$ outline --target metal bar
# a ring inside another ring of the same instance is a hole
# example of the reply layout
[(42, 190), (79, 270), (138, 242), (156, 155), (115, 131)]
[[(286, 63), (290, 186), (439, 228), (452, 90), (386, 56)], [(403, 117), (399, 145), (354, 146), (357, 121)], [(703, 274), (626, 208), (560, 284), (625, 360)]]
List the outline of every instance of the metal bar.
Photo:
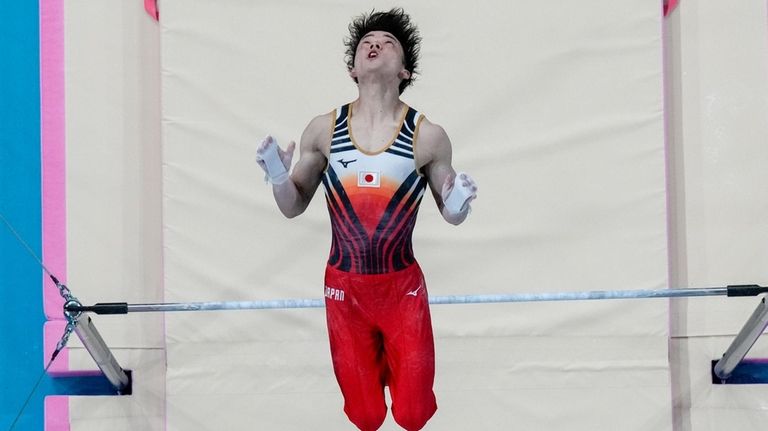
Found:
[[(728, 294), (728, 288), (720, 287), (716, 288), (705, 288), (609, 291), (592, 291), (548, 293), (481, 295), (436, 296), (430, 298), (430, 304), (506, 303), (519, 302), (560, 301), (622, 299), (661, 298), (708, 296), (723, 296)], [(167, 303), (126, 304), (126, 313), (141, 312), (199, 311), (265, 309), (321, 308), (325, 306), (323, 299), (283, 299), (267, 301), (235, 301), (213, 302)], [(83, 311), (96, 311), (86, 307)]]
[(86, 314), (82, 314), (76, 318), (75, 332), (78, 336), (89, 353), (105, 376), (115, 388), (119, 394), (124, 394), (130, 386), (130, 379), (127, 374), (119, 364), (97, 330), (91, 319)]
[(180, 303), (165, 303), (131, 304), (127, 304), (127, 313), (140, 312), (158, 312), (181, 311), (205, 311), (228, 310), (267, 309), (319, 308), (324, 307), (324, 301), (320, 299), (283, 299), (279, 300), (253, 301), (200, 302)]
[(622, 299), (665, 298), (708, 296), (726, 296), (729, 289), (724, 288), (699, 288), (677, 289), (640, 290), (591, 291), (569, 292), (489, 295), (440, 296), (429, 299), (431, 304), (455, 304), (478, 303), (498, 303), (521, 302), (566, 301), (595, 300)]
[[(474, 295), (437, 296), (429, 298), (431, 304), (505, 303), (516, 302), (565, 301), (586, 300), (662, 298), (700, 297), (705, 296), (754, 296), (768, 292), (768, 287), (756, 285), (730, 285), (726, 287), (638, 290), (588, 291), (575, 292)], [(281, 299), (261, 301), (236, 301), (128, 304), (124, 302), (100, 303), (88, 306), (79, 305), (67, 305), (64, 310), (71, 313), (84, 312), (93, 312), (99, 314), (125, 314), (131, 312), (207, 311), (222, 310), (271, 309), (314, 308), (324, 308), (324, 299)]]
[(768, 326), (768, 306), (764, 297), (753, 313), (722, 357), (717, 363), (713, 370), (716, 376), (722, 380), (728, 379), (738, 365), (744, 358), (753, 345)]

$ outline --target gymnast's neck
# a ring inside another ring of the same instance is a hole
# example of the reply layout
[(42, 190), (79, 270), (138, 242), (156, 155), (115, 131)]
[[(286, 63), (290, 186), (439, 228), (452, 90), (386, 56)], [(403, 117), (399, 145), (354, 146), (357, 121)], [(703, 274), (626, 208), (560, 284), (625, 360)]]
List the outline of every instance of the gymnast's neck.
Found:
[(384, 121), (397, 121), (401, 115), (404, 105), (400, 98), (398, 86), (378, 81), (380, 82), (361, 82), (358, 84), (359, 98), (353, 102), (353, 109), (355, 117), (366, 120), (369, 124)]

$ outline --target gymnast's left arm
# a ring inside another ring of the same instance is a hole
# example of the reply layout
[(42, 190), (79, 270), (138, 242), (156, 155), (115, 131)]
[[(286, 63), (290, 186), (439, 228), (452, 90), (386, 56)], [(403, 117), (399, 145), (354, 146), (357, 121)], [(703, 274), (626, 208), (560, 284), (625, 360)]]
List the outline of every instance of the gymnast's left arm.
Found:
[(454, 225), (461, 224), (467, 217), (471, 210), (470, 203), (477, 198), (477, 186), (472, 177), (463, 172), (457, 174), (452, 166), (452, 149), (450, 140), (442, 126), (429, 122), (426, 118), (421, 121), (416, 144), (416, 161), (417, 165), (425, 175), (441, 214), (446, 221)]

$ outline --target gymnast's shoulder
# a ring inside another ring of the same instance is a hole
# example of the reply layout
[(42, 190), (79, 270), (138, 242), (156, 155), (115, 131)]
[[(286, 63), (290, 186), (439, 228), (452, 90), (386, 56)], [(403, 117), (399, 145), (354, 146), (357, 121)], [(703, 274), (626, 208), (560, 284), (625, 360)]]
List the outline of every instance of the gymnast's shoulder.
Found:
[(302, 148), (314, 148), (321, 149), (329, 144), (333, 131), (335, 118), (334, 111), (333, 111), (316, 116), (309, 122), (302, 134), (301, 141)]
[(423, 155), (438, 154), (446, 152), (450, 153), (451, 149), (451, 143), (446, 131), (441, 125), (429, 121), (426, 117), (422, 117), (416, 130), (414, 142), (415, 148)]

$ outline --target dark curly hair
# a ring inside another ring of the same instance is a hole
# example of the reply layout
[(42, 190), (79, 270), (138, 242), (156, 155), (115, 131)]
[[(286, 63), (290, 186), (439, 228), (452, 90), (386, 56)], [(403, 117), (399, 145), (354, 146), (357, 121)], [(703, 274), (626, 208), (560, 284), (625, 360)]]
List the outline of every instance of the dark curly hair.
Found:
[(403, 66), (410, 72), (410, 77), (401, 81), (398, 92), (402, 94), (406, 87), (411, 85), (417, 72), (418, 60), (420, 50), (421, 38), (416, 25), (412, 23), (409, 15), (401, 8), (394, 8), (386, 12), (377, 12), (373, 9), (370, 13), (357, 16), (349, 25), (350, 36), (344, 39), (344, 43), (347, 49), (345, 58), (349, 72), (353, 69), (357, 47), (363, 37), (371, 31), (383, 31), (391, 33), (400, 43), (404, 52)]

